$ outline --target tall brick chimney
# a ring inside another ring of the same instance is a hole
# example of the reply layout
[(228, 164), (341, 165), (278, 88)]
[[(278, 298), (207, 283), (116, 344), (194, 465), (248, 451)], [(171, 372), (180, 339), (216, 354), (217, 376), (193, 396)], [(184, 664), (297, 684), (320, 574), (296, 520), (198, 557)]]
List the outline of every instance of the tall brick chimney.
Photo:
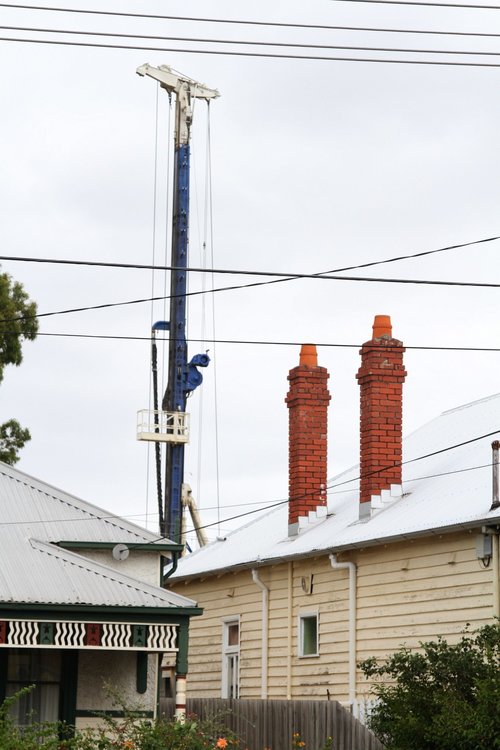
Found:
[(289, 536), (297, 535), (299, 527), (299, 518), (308, 516), (309, 512), (323, 507), (326, 513), (327, 497), (326, 493), (327, 475), (327, 412), (330, 396), (327, 386), (329, 376), (326, 368), (318, 366), (316, 346), (311, 344), (303, 344), (301, 348), (299, 364), (289, 372), (290, 389), (285, 400), (289, 410)]
[(360, 387), (360, 518), (370, 516), (372, 504), (380, 508), (379, 496), (383, 490), (390, 491), (392, 495), (401, 495), (402, 471), (402, 391), (406, 373), (403, 363), (403, 354), (405, 350), (402, 342), (392, 337), (392, 328), (390, 316), (378, 315), (374, 319), (372, 340), (365, 342), (360, 350), (361, 364), (357, 376)]

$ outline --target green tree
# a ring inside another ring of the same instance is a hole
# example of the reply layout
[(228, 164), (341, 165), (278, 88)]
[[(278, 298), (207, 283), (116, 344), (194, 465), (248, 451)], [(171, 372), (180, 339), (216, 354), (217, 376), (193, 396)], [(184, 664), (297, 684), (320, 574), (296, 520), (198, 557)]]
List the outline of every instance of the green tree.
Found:
[(500, 624), (484, 626), (473, 634), (466, 632), (456, 645), (449, 645), (445, 639), (420, 644), (421, 650), (415, 653), (404, 647), (380, 665), (374, 657), (359, 664), (366, 677), (375, 680), (372, 691), (377, 700), (369, 719), (370, 728), (389, 750), (494, 750), (500, 747), (500, 714), (498, 708), (500, 697)]
[[(22, 363), (22, 343), (24, 339), (35, 340), (38, 330), (38, 321), (36, 317), (36, 303), (30, 300), (22, 285), (14, 280), (6, 273), (1, 273), (0, 278), (0, 383), (3, 379), (5, 367), (10, 364), (18, 366)], [(28, 429), (24, 428), (15, 419), (11, 419), (0, 426), (0, 460), (12, 465), (19, 460), (19, 451), (31, 437)]]

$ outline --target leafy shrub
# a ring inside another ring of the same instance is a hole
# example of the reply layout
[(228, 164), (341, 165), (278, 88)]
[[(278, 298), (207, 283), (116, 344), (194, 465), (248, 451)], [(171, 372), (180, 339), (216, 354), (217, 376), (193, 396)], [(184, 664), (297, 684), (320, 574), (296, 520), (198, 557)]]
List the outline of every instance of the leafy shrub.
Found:
[(500, 747), (500, 713), (498, 709), (500, 697), (500, 628), (499, 623), (485, 626), (472, 634), (466, 632), (456, 645), (449, 645), (445, 639), (420, 644), (422, 650), (415, 653), (404, 647), (380, 665), (375, 658), (367, 659), (359, 665), (366, 677), (377, 680), (371, 690), (378, 700), (369, 717), (369, 726), (389, 750), (494, 750)]

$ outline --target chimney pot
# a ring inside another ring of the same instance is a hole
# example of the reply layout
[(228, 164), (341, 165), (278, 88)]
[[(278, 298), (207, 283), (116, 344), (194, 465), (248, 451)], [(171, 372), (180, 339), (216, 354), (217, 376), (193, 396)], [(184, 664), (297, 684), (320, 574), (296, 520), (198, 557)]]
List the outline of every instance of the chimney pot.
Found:
[(390, 316), (386, 315), (376, 315), (374, 319), (373, 328), (373, 339), (381, 338), (383, 336), (388, 336), (390, 339), (392, 336), (392, 327), (391, 320)]
[(318, 366), (316, 345), (312, 344), (302, 344), (300, 353), (300, 357), (299, 362), (301, 366), (316, 367)]

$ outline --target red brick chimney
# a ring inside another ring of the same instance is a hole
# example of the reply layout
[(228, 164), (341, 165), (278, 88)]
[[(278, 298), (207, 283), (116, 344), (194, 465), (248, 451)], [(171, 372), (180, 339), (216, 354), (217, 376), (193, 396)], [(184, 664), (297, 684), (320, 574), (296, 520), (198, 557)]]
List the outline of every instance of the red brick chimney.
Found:
[(289, 536), (299, 533), (299, 517), (307, 517), (310, 511), (315, 511), (319, 508), (326, 508), (327, 502), (326, 488), (327, 480), (327, 412), (330, 396), (327, 386), (329, 376), (326, 368), (318, 366), (316, 346), (311, 344), (302, 344), (299, 365), (289, 371), (290, 388), (285, 400), (289, 410)]
[[(402, 342), (392, 337), (391, 317), (383, 315), (377, 315), (374, 322), (372, 339), (364, 344), (360, 351), (362, 361), (357, 376), (360, 388), (360, 518), (369, 516), (372, 508), (372, 496), (380, 496), (382, 490), (392, 490), (393, 495), (401, 495), (402, 469), (402, 391), (406, 373), (403, 363), (403, 354), (405, 350)], [(374, 498), (373, 505), (380, 508), (380, 501)]]

